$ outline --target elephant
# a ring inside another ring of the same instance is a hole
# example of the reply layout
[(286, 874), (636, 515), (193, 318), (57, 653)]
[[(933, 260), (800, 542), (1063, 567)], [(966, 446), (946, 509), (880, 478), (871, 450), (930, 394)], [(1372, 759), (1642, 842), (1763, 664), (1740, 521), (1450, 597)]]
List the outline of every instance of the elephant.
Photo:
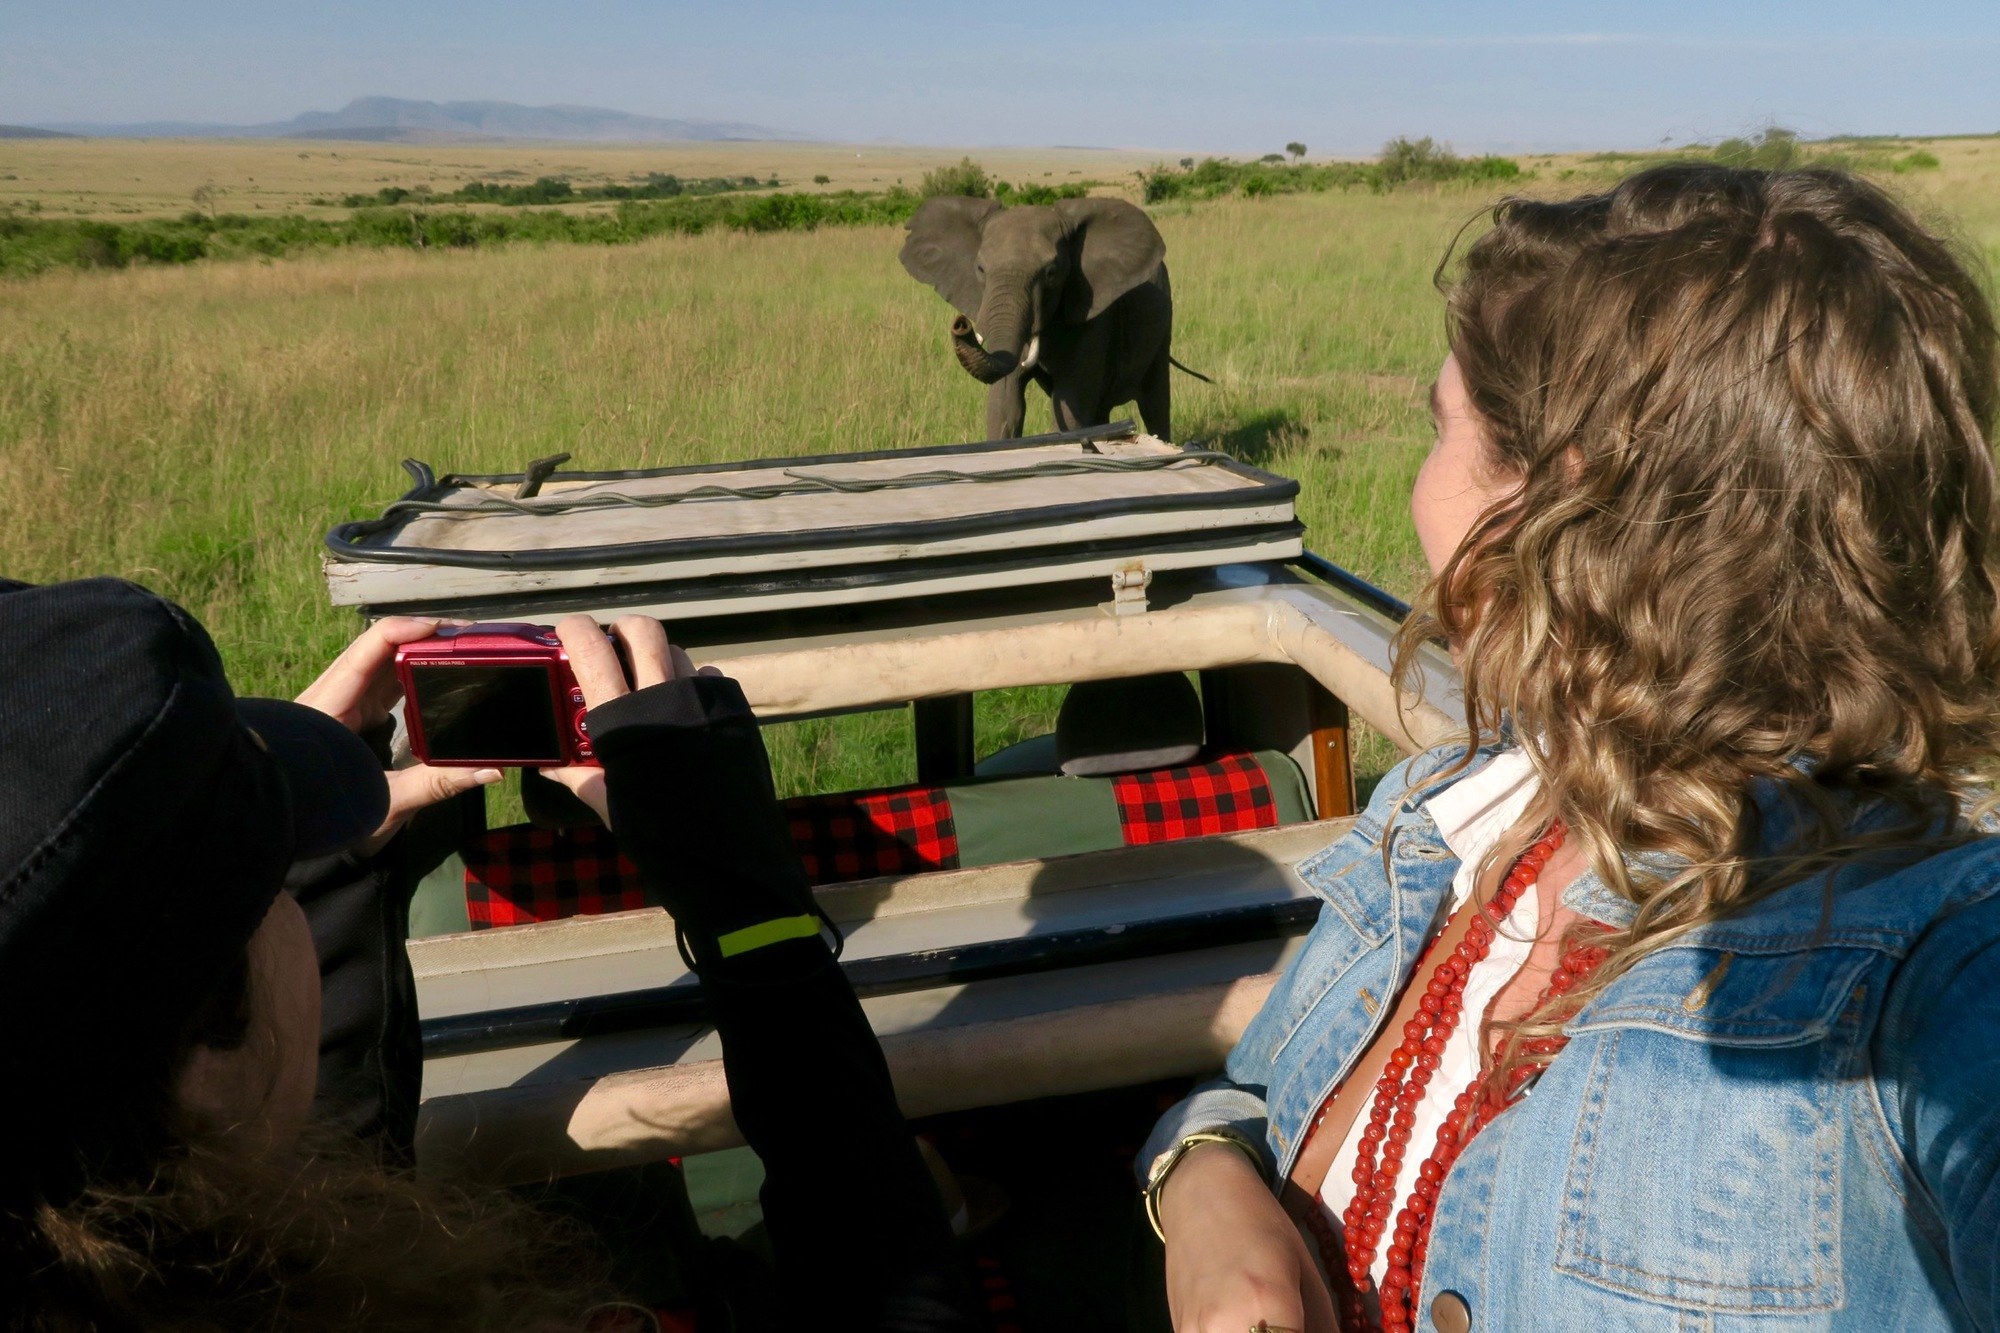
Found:
[(1049, 394), (1058, 431), (1105, 424), (1113, 407), (1135, 400), (1148, 432), (1171, 439), (1172, 302), (1163, 238), (1143, 210), (1123, 200), (1091, 197), (1058, 200), (1054, 205), (1003, 207), (991, 199), (948, 196), (928, 199), (909, 220), (900, 262), (912, 276), (931, 286), (960, 313), (951, 324), (952, 347), (961, 365), (988, 388), (987, 435), (996, 440), (1022, 436), (1027, 382), (1032, 379)]

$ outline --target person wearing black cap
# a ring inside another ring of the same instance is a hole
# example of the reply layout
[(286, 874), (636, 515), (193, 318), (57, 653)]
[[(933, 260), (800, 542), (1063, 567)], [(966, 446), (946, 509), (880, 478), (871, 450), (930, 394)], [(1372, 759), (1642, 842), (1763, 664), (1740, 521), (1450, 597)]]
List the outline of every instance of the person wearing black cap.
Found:
[[(385, 669), (396, 637), (428, 632), (422, 621), (374, 628), (296, 703), (235, 698), (210, 638), (186, 612), (130, 583), (95, 580), (39, 587), (0, 581), (0, 1009), (9, 1019), (0, 1049), (0, 1323), (12, 1328), (296, 1327), (577, 1328), (604, 1291), (570, 1235), (504, 1201), (435, 1195), (305, 1125), (318, 1077), (321, 966), (304, 913), (282, 886), (300, 863), (362, 864), (414, 811), (492, 775), (406, 771), (389, 777), (358, 735), (393, 699)], [(882, 1056), (812, 916), (809, 890), (786, 852), (756, 724), (733, 681), (695, 674), (653, 621), (624, 621), (615, 629), (635, 669), (633, 691), (601, 633), (584, 621), (564, 625), (605, 769), (558, 774), (611, 820), (624, 848), (666, 898), (700, 968), (721, 1035), (739, 1121), (768, 1164), (766, 1207), (792, 1310), (821, 1328), (974, 1328), (940, 1205), (897, 1112)], [(830, 1124), (848, 1180), (868, 1178), (871, 1191), (833, 1190), (824, 1158)], [(814, 1081), (813, 1125), (789, 1117), (788, 1079)]]
[[(389, 813), (389, 794), (381, 768), (353, 733), (315, 709), (284, 701), (234, 698), (207, 634), (179, 609), (127, 583), (97, 580), (46, 587), (0, 584), (0, 633), (6, 660), (0, 722), (0, 1009), (17, 1018), (0, 1047), (1, 1198), (32, 1188), (49, 1198), (110, 1159), (129, 1122), (131, 1085), (160, 1085), (175, 1072), (165, 1067), (217, 980), (241, 968), (245, 947), (270, 918), (292, 930), (298, 909), (275, 907), (289, 865), (357, 843), (379, 828)], [(75, 1152), (19, 1151), (66, 1138)]]

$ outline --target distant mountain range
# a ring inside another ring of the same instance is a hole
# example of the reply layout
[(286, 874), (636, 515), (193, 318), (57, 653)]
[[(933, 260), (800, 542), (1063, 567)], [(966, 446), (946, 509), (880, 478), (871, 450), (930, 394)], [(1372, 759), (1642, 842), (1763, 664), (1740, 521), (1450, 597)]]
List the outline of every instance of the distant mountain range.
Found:
[(364, 97), (334, 112), (305, 112), (285, 122), (249, 125), (172, 121), (125, 123), (58, 123), (35, 127), (12, 127), (18, 132), (45, 131), (99, 137), (262, 137), (404, 142), (535, 140), (642, 142), (662, 141), (805, 140), (812, 136), (748, 123), (647, 117), (608, 109), (565, 105), (538, 107), (495, 101), (442, 103), (383, 97)]

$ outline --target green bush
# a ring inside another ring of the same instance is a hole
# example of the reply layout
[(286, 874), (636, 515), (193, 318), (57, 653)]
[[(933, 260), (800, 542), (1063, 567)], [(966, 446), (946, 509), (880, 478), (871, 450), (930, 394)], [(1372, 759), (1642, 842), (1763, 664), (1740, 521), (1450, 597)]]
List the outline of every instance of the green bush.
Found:
[(207, 239), (201, 232), (182, 223), (163, 223), (151, 225), (141, 224), (126, 228), (116, 242), (125, 262), (136, 260), (154, 263), (187, 263), (203, 257), (208, 253)]
[(735, 220), (742, 229), (757, 232), (816, 229), (824, 220), (824, 210), (816, 203), (820, 196), (778, 194), (758, 198)]
[(1691, 159), (1740, 168), (1779, 170), (1819, 167), (1859, 173), (1901, 173), (1938, 168), (1940, 159), (1921, 147), (1904, 152), (1908, 145), (1897, 140), (1864, 138), (1813, 142), (1803, 139), (1795, 131), (1772, 126), (1751, 137), (1731, 137), (1711, 146), (1697, 145), (1670, 153), (1601, 155), (1601, 160), (1642, 168), (1666, 161)]
[(1179, 169), (1161, 165), (1138, 173), (1142, 196), (1147, 203), (1209, 199), (1235, 193), (1253, 197), (1292, 193), (1313, 193), (1360, 187), (1383, 191), (1409, 181), (1494, 181), (1519, 178), (1523, 171), (1513, 159), (1494, 156), (1462, 158), (1427, 137), (1416, 140), (1400, 138), (1386, 145), (1376, 163), (1287, 163), (1276, 154), (1248, 164), (1213, 157)]
[(956, 164), (938, 167), (926, 172), (919, 188), (919, 193), (925, 198), (941, 196), (964, 196), (980, 198), (991, 197), (993, 184), (984, 169), (967, 156)]
[(75, 251), (80, 267), (124, 267), (130, 258), (121, 244), (123, 229), (118, 224), (103, 222), (82, 222), (75, 225), (76, 240)]
[[(751, 232), (812, 229), (824, 226), (895, 224), (907, 220), (921, 201), (914, 192), (898, 187), (885, 192), (777, 193), (750, 196), (704, 195), (621, 201), (614, 212), (583, 213), (550, 208), (478, 212), (396, 205), (359, 208), (342, 220), (286, 215), (224, 215), (215, 219), (133, 222), (43, 220), (0, 211), (0, 273), (32, 273), (60, 267), (122, 267), (131, 263), (181, 264), (212, 255), (277, 257), (307, 249), (343, 246), (373, 247), (460, 248), (515, 242), (616, 244), (663, 234), (694, 234), (716, 227)], [(1059, 191), (1036, 187), (1052, 196), (1082, 193), (1082, 186), (1065, 186)]]
[(1462, 158), (1427, 136), (1419, 139), (1397, 138), (1384, 146), (1376, 161), (1382, 186), (1392, 186), (1407, 181), (1483, 180), (1514, 179), (1522, 173), (1514, 159), (1495, 156)]
[(782, 183), (774, 176), (763, 182), (748, 176), (685, 180), (671, 173), (650, 173), (637, 183), (612, 183), (578, 187), (564, 177), (544, 176), (524, 185), (475, 180), (445, 194), (436, 194), (423, 184), (414, 187), (386, 186), (371, 194), (348, 194), (339, 201), (342, 206), (355, 209), (398, 205), (411, 200), (427, 203), (474, 203), (514, 207), (525, 207), (574, 202), (670, 199), (690, 195), (704, 196), (752, 189), (775, 188)]
[(1726, 166), (1775, 170), (1789, 169), (1803, 164), (1799, 137), (1794, 131), (1771, 126), (1752, 139), (1733, 137), (1719, 143), (1707, 154), (1715, 161)]
[(1056, 187), (1036, 182), (1017, 184), (1000, 181), (994, 183), (993, 198), (1007, 206), (1054, 204), (1057, 200), (1084, 197), (1088, 195), (1090, 186), (1087, 182), (1068, 182)]

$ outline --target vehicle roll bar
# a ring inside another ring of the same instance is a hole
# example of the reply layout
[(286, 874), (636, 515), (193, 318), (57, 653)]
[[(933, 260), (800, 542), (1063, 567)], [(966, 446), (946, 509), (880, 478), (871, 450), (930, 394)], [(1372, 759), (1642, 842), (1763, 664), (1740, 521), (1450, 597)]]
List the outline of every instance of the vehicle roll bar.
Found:
[(1384, 615), (1400, 623), (1407, 618), (1412, 609), (1409, 604), (1316, 553), (1308, 550), (1290, 562), (1315, 577), (1340, 589)]

